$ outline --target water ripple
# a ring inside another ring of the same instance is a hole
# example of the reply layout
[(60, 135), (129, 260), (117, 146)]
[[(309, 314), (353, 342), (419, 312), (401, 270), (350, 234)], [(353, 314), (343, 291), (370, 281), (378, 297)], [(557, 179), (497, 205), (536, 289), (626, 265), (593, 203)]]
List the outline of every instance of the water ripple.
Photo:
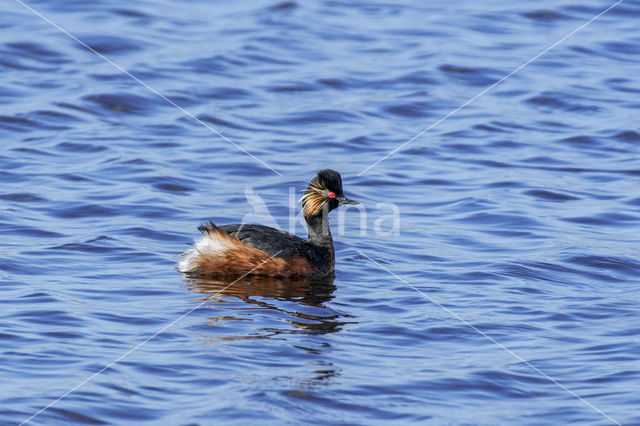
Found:
[[(207, 124), (213, 132), (14, 2), (7, 2), (0, 29), (0, 129), (4, 150), (0, 153), (1, 317), (0, 415), (5, 423), (18, 423), (170, 324), (169, 328), (33, 419), (33, 423), (256, 423), (366, 424), (371, 423), (502, 424), (508, 416), (525, 423), (600, 424), (608, 420), (530, 367), (535, 366), (623, 424), (639, 424), (637, 391), (640, 318), (636, 287), (640, 273), (638, 226), (640, 222), (638, 96), (638, 1), (627, 0), (465, 106), (457, 108), (597, 14), (606, 6), (566, 2), (392, 3), (268, 0), (259, 4), (192, 1), (179, 7), (168, 1), (125, 3), (39, 2), (34, 8)], [(196, 225), (210, 219), (223, 225), (258, 217), (304, 236), (304, 222), (298, 217), (300, 192), (315, 170), (331, 167), (342, 172), (346, 193), (363, 204), (331, 215), (336, 252), (336, 278), (328, 281), (244, 279), (237, 282), (183, 279), (174, 268), (179, 255), (198, 233)], [(223, 139), (216, 131), (278, 170), (280, 177)], [(530, 362), (530, 366), (493, 344), (478, 329)], [(364, 173), (359, 173), (407, 141), (401, 148)]]

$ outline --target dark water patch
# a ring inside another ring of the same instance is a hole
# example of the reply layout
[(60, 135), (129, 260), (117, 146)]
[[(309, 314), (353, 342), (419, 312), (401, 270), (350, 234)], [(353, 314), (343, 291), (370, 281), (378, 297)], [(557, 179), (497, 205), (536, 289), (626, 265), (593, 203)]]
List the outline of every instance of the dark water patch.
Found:
[[(426, 86), (427, 85), (436, 85), (439, 81), (428, 73), (423, 71), (418, 72), (413, 72), (403, 75), (395, 80), (396, 82), (401, 83), (412, 85)], [(422, 95), (424, 96), (427, 94), (422, 91)]]
[[(618, 330), (613, 330), (607, 333), (604, 334), (608, 336), (625, 337), (630, 337), (637, 336), (640, 332), (640, 328), (628, 328), (624, 329)], [(635, 313), (631, 313), (632, 316)]]
[(540, 107), (546, 110), (560, 110), (570, 112), (578, 112), (583, 113), (594, 112), (598, 112), (602, 110), (602, 108), (595, 105), (585, 105), (581, 103), (573, 102), (569, 102), (567, 96), (560, 93), (547, 93), (542, 95), (531, 97), (526, 100), (527, 103)]
[(56, 178), (67, 181), (74, 182), (87, 182), (91, 181), (91, 179), (87, 177), (76, 174), (66, 173), (61, 173), (56, 176)]
[(493, 160), (479, 160), (474, 162), (477, 163), (477, 164), (493, 168), (511, 168), (516, 167), (515, 165)]
[(251, 96), (251, 92), (240, 88), (228, 87), (220, 87), (216, 88), (205, 89), (198, 91), (197, 95), (204, 98), (211, 99), (229, 100), (233, 100), (241, 98), (247, 98)]
[[(107, 82), (127, 82), (131, 77), (126, 74), (114, 70), (114, 72), (110, 73), (96, 74), (98, 73), (89, 74), (90, 77), (96, 80)], [(140, 78), (140, 77), (144, 78), (138, 73), (133, 74)]]
[(138, 114), (149, 113), (156, 106), (163, 104), (165, 104), (163, 100), (154, 98), (153, 101), (144, 97), (136, 95), (124, 93), (116, 93), (114, 94), (102, 94), (85, 96), (83, 100), (94, 103), (104, 110), (111, 112), (129, 114)]
[(439, 202), (435, 205), (441, 205), (448, 206), (449, 212), (454, 213), (461, 214), (469, 212), (490, 210), (496, 205), (493, 201), (482, 198), (472, 197), (466, 197), (462, 198), (450, 199), (443, 202)]
[(622, 86), (620, 82), (608, 82), (612, 89), (613, 89), (620, 92), (627, 93), (640, 93), (640, 88), (635, 87), (631, 87), (627, 85)]
[(62, 326), (77, 327), (81, 327), (84, 321), (63, 311), (39, 309), (40, 310), (33, 310), (21, 312), (15, 316), (22, 322), (38, 324), (48, 326), (53, 326), (57, 327)]
[(566, 15), (556, 11), (545, 9), (539, 9), (522, 13), (521, 15), (526, 18), (537, 22), (546, 23), (554, 22), (568, 19), (570, 18)]
[[(122, 162), (122, 164), (126, 165), (143, 166), (149, 166), (153, 164), (149, 161), (143, 158), (135, 158), (133, 159), (127, 160)], [(150, 169), (144, 169), (147, 170), (152, 170)]]
[(626, 381), (628, 378), (637, 376), (637, 372), (633, 371), (623, 371), (625, 372), (616, 373), (601, 377), (597, 377), (586, 380), (586, 382), (591, 383), (599, 384), (604, 383), (614, 383), (622, 381)]
[[(54, 154), (43, 150), (27, 147), (19, 147), (11, 149), (15, 152), (21, 153), (40, 156), (44, 156), (51, 157), (56, 155)], [(33, 142), (43, 140), (40, 138), (25, 138), (24, 142)]]
[(573, 128), (573, 126), (569, 125), (569, 124), (556, 121), (548, 120), (540, 120), (535, 123), (540, 125), (542, 129), (556, 128), (559, 129), (566, 129)]
[[(41, 66), (27, 65), (22, 62), (20, 57), (2, 55), (4, 56), (0, 56), (0, 67), (5, 68), (13, 69), (27, 72), (31, 71), (41, 73), (54, 73), (58, 71), (58, 67), (50, 67)], [(2, 54), (1, 50), (0, 54)]]
[[(97, 409), (96, 412), (101, 414), (105, 417), (111, 419), (111, 418), (118, 419), (125, 422), (142, 421), (152, 421), (168, 414), (165, 410), (160, 409), (141, 411), (131, 407), (131, 403), (128, 401), (125, 403), (113, 404), (113, 406), (103, 406)], [(165, 398), (157, 398), (161, 400)]]
[(106, 146), (98, 145), (83, 143), (77, 143), (63, 142), (58, 144), (57, 144), (55, 148), (61, 151), (65, 152), (88, 153), (94, 153), (106, 151), (108, 149)]
[(567, 262), (596, 269), (605, 271), (625, 274), (631, 276), (640, 276), (640, 262), (633, 259), (621, 257), (606, 257), (594, 255), (585, 256), (580, 255), (578, 256), (573, 256), (566, 259)]
[(471, 139), (473, 138), (473, 134), (468, 130), (456, 130), (458, 131), (448, 132), (442, 135), (450, 139), (460, 140), (463, 139)]
[(618, 133), (614, 135), (615, 138), (620, 140), (632, 142), (640, 142), (640, 133), (637, 131), (631, 130), (627, 130)]
[(405, 117), (427, 117), (432, 115), (430, 111), (431, 107), (428, 103), (424, 102), (410, 102), (397, 105), (389, 105), (382, 108), (383, 111), (390, 114)]
[[(433, 149), (429, 147), (425, 147), (413, 146), (414, 147), (409, 147), (402, 150), (406, 155), (419, 156), (428, 156), (433, 158), (438, 157), (437, 153)], [(402, 143), (406, 142), (406, 140), (399, 140), (394, 142), (398, 145), (391, 145), (391, 146), (395, 147)]]
[[(172, 123), (173, 124), (157, 124), (141, 126), (144, 131), (144, 134), (150, 134), (155, 135), (153, 139), (156, 140), (156, 136), (167, 136), (176, 137), (180, 135), (184, 135), (189, 132), (185, 131), (185, 127)], [(162, 146), (162, 144), (172, 144), (169, 146), (182, 146), (178, 141), (174, 142), (168, 142), (154, 142), (149, 145), (152, 146)]]
[(0, 104), (9, 104), (12, 102), (11, 98), (19, 98), (25, 96), (25, 92), (16, 90), (12, 88), (0, 85)]
[(324, 86), (335, 89), (346, 89), (359, 86), (359, 84), (355, 84), (354, 82), (343, 79), (333, 78), (324, 78), (319, 80), (318, 78), (317, 83)]
[(186, 193), (190, 192), (194, 190), (194, 188), (181, 185), (177, 184), (173, 182), (166, 182), (164, 183), (154, 183), (153, 186), (154, 188), (159, 190), (176, 194)]
[(443, 65), (439, 67), (440, 70), (446, 73), (453, 74), (474, 74), (478, 72), (478, 70), (477, 69), (459, 66), (451, 65)]
[(133, 18), (145, 18), (143, 19), (151, 18), (151, 16), (144, 12), (132, 9), (118, 8), (117, 9), (113, 9), (110, 11), (114, 14), (121, 16)]
[(453, 144), (447, 144), (443, 146), (446, 150), (451, 151), (458, 153), (465, 154), (480, 154), (486, 152), (483, 148), (476, 145), (459, 143)]
[(23, 132), (39, 130), (65, 130), (70, 128), (66, 126), (48, 124), (40, 120), (35, 120), (32, 118), (28, 118), (25, 116), (10, 116), (0, 115), (0, 129), (5, 129), (14, 132)]
[(30, 227), (22, 225), (17, 226), (13, 224), (8, 224), (0, 222), (0, 227), (6, 235), (12, 235), (24, 237), (45, 238), (58, 238), (66, 235), (60, 233), (49, 230), (44, 229), (41, 227)]
[(512, 238), (528, 238), (532, 239), (539, 238), (545, 238), (541, 236), (536, 236), (536, 234), (527, 231), (509, 230), (485, 230), (484, 233), (501, 237)]
[(183, 146), (178, 142), (158, 142), (160, 143), (156, 143), (150, 144), (151, 147), (156, 148), (165, 148), (163, 149), (172, 148), (178, 148)]
[(427, 179), (419, 180), (417, 183), (420, 185), (435, 186), (457, 186), (460, 184), (456, 182), (448, 180), (433, 178), (429, 178), (431, 179)]
[(101, 205), (81, 203), (74, 202), (68, 207), (53, 210), (49, 213), (54, 217), (65, 219), (75, 219), (96, 217), (100, 218), (120, 215), (118, 210)]
[(358, 119), (357, 115), (350, 112), (335, 110), (316, 110), (302, 113), (298, 113), (290, 114), (286, 117), (271, 121), (266, 121), (261, 119), (256, 121), (262, 124), (273, 126), (290, 125), (310, 125), (319, 124), (342, 123), (354, 122)]
[(514, 89), (510, 90), (505, 90), (495, 89), (495, 92), (493, 92), (494, 96), (507, 98), (510, 99), (514, 97), (518, 97), (526, 95), (529, 93), (527, 90)]
[(590, 136), (584, 135), (574, 136), (562, 139), (561, 142), (565, 143), (569, 145), (578, 146), (599, 146), (600, 142), (595, 138)]
[(119, 205), (119, 210), (124, 214), (128, 213), (130, 214), (135, 213), (135, 217), (139, 218), (148, 219), (175, 218), (181, 216), (182, 210), (177, 206), (173, 207), (166, 205), (160, 205), (145, 203), (131, 203), (129, 204), (123, 204)]
[(627, 57), (635, 55), (640, 55), (640, 48), (637, 43), (633, 43), (621, 41), (616, 41), (612, 42), (607, 42), (603, 43), (603, 51), (607, 52), (611, 52), (623, 54)]
[(357, 146), (370, 146), (376, 142), (377, 140), (376, 138), (365, 136), (357, 136), (347, 140), (347, 144), (354, 147)]
[(196, 182), (188, 179), (180, 178), (169, 176), (144, 176), (144, 177), (132, 179), (133, 181), (147, 184), (160, 191), (176, 194), (184, 194), (195, 190)]
[(548, 291), (544, 291), (544, 290), (533, 287), (512, 287), (508, 289), (511, 292), (523, 294), (545, 294), (549, 293)]
[(400, 186), (404, 185), (400, 182), (395, 180), (384, 180), (373, 178), (369, 178), (362, 181), (360, 185), (363, 187), (389, 187)]
[(568, 164), (568, 162), (563, 160), (547, 156), (535, 156), (537, 157), (533, 157), (522, 160), (522, 162), (527, 163), (532, 163), (544, 165), (548, 165), (552, 164), (557, 165), (564, 164)]
[(162, 319), (155, 318), (151, 318), (147, 316), (134, 316), (114, 313), (112, 312), (101, 312), (92, 314), (91, 317), (93, 318), (112, 323), (127, 325), (154, 326), (164, 323)]
[(196, 117), (200, 120), (205, 122), (210, 123), (216, 126), (234, 129), (241, 130), (253, 130), (249, 127), (243, 126), (237, 123), (217, 117), (212, 116), (208, 114), (203, 114)]
[[(6, 171), (0, 170), (0, 182), (15, 184), (21, 182), (29, 181), (30, 177), (24, 175)], [(17, 164), (13, 164), (4, 162), (3, 166), (7, 168), (18, 168), (23, 165)]]
[(71, 422), (80, 424), (97, 425), (101, 425), (108, 424), (108, 422), (103, 421), (96, 417), (88, 414), (82, 413), (76, 410), (72, 410), (53, 406), (47, 410), (51, 412), (50, 416), (54, 418), (55, 420), (65, 422)]
[(98, 236), (82, 242), (67, 243), (48, 248), (50, 250), (62, 251), (84, 252), (109, 253), (121, 249), (114, 245), (115, 240), (113, 238), (106, 236)]
[(579, 321), (579, 319), (573, 315), (566, 313), (559, 313), (555, 312), (553, 313), (548, 313), (546, 316), (546, 320), (555, 323), (575, 323)]
[(437, 68), (450, 77), (473, 86), (489, 86), (499, 80), (493, 75), (497, 75), (497, 71), (492, 69), (471, 67), (448, 64), (444, 64)]
[(460, 219), (455, 220), (459, 222), (474, 223), (482, 223), (486, 225), (497, 226), (511, 226), (519, 228), (526, 228), (528, 229), (541, 227), (540, 223), (534, 219), (520, 214), (502, 214), (482, 212), (478, 213), (475, 213)]
[(531, 190), (524, 192), (524, 194), (541, 200), (552, 201), (567, 201), (578, 200), (581, 198), (576, 197), (566, 194), (558, 192), (555, 192), (547, 190)]
[(523, 184), (518, 182), (510, 181), (501, 181), (497, 182), (493, 182), (487, 185), (487, 187), (494, 188), (518, 188), (523, 186)]
[[(108, 55), (113, 55), (131, 53), (145, 48), (147, 44), (139, 40), (135, 40), (128, 38), (117, 36), (101, 34), (85, 34), (77, 36), (79, 39), (93, 50), (101, 54)], [(80, 45), (76, 45), (76, 47), (86, 51), (87, 47)]]
[(286, 84), (281, 84), (273, 86), (269, 86), (264, 89), (267, 91), (277, 93), (289, 93), (306, 92), (315, 91), (316, 89), (315, 87), (307, 83), (301, 82), (290, 82)]
[(41, 44), (32, 42), (14, 42), (5, 44), (10, 48), (15, 50), (15, 53), (21, 56), (27, 56), (42, 62), (61, 63), (65, 63), (64, 57), (61, 53), (47, 48)]
[(17, 256), (13, 255), (7, 259), (3, 259), (0, 263), (0, 271), (13, 274), (22, 274), (26, 273), (31, 274), (34, 268), (22, 259), (17, 258)]
[(560, 219), (569, 222), (595, 226), (614, 227), (625, 227), (634, 226), (640, 221), (640, 217), (630, 215), (615, 213), (605, 213), (584, 217), (578, 217), (562, 218)]
[[(195, 106), (200, 104), (200, 100), (197, 100), (195, 96), (183, 94), (163, 94), (167, 99), (174, 104), (180, 106), (178, 107), (185, 108)], [(169, 105), (174, 106), (167, 102), (166, 100), (162, 99), (164, 101)]]
[(499, 148), (514, 149), (523, 148), (527, 146), (528, 145), (523, 143), (511, 140), (500, 140), (498, 141), (492, 142), (487, 146), (492, 147)]
[[(296, 61), (288, 60), (284, 59), (280, 59), (275, 56), (272, 56), (254, 53), (244, 53), (239, 55), (240, 57), (248, 62), (253, 63), (259, 63), (273, 65), (295, 66), (297, 64)], [(254, 50), (252, 47), (246, 50)], [(262, 51), (262, 49), (255, 48), (255, 50), (259, 50)]]
[(181, 64), (191, 69), (195, 72), (209, 74), (224, 74), (232, 70), (236, 70), (241, 67), (244, 67), (248, 65), (248, 61), (242, 60), (221, 55), (216, 55), (209, 57), (205, 57), (189, 61)]
[(17, 341), (24, 340), (24, 338), (22, 336), (15, 334), (6, 333), (0, 332), (0, 341)]
[(544, 397), (550, 395), (546, 392), (535, 391), (518, 384), (513, 379), (509, 379), (507, 373), (501, 373), (506, 376), (498, 380), (495, 376), (491, 379), (472, 377), (467, 379), (447, 378), (434, 381), (431, 385), (445, 392), (450, 392), (454, 394), (464, 394), (474, 399), (489, 400), (496, 400), (504, 398), (512, 399)]
[(36, 195), (28, 193), (12, 193), (8, 194), (0, 194), (0, 199), (8, 201), (13, 201), (22, 203), (25, 202), (39, 202), (44, 201), (44, 199)]
[(62, 122), (77, 122), (82, 121), (77, 117), (56, 111), (50, 110), (44, 110), (40, 111), (35, 111), (29, 115), (36, 119), (45, 120), (51, 122), (57, 123)]
[(69, 332), (61, 331), (54, 331), (52, 332), (44, 332), (40, 333), (40, 335), (47, 338), (58, 339), (65, 339), (63, 340), (72, 339), (70, 340), (76, 339), (80, 339), (84, 338), (84, 335), (80, 333)]
[[(49, 72), (57, 70), (57, 66), (63, 65), (71, 61), (65, 55), (47, 48), (42, 43), (28, 42), (14, 42), (6, 44), (7, 49), (0, 48), (0, 65), (9, 68), (26, 71), (34, 71)], [(48, 65), (53, 65), (56, 67), (46, 66)]]
[(507, 133), (508, 131), (504, 129), (486, 124), (480, 124), (474, 126), (474, 129), (488, 132), (493, 133)]
[(293, 1), (284, 1), (269, 7), (270, 12), (271, 11), (291, 11), (297, 8), (298, 8), (298, 6), (297, 2)]
[(506, 276), (525, 279), (528, 281), (539, 281), (547, 283), (564, 283), (565, 281), (563, 277), (551, 272), (542, 270), (535, 265), (516, 263), (513, 263), (504, 265), (499, 268), (499, 273)]
[(133, 389), (117, 384), (107, 383), (109, 384), (105, 384), (106, 387), (112, 389), (121, 394), (132, 395), (141, 395), (141, 393), (136, 391)]
[(44, 303), (49, 303), (57, 301), (51, 295), (45, 292), (39, 291), (34, 292), (22, 295), (15, 303), (32, 303), (34, 302), (39, 304)]
[(89, 114), (95, 115), (96, 113), (91, 108), (87, 108), (79, 106), (64, 102), (57, 102), (53, 104), (61, 108), (68, 109)]

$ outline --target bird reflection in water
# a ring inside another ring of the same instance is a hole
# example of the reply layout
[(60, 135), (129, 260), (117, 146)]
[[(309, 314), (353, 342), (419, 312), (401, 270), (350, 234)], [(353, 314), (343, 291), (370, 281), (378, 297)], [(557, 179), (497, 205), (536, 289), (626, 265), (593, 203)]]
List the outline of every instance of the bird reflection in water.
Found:
[[(306, 333), (321, 334), (339, 331), (345, 323), (344, 319), (350, 316), (324, 305), (334, 298), (332, 294), (336, 287), (333, 283), (333, 278), (316, 279), (306, 278), (286, 279), (256, 276), (249, 276), (236, 281), (232, 280), (202, 278), (186, 280), (186, 283), (191, 291), (207, 296), (201, 300), (209, 299), (215, 308), (233, 311), (232, 315), (215, 316), (210, 318), (211, 325), (220, 325), (221, 321), (238, 320), (252, 320), (251, 316), (243, 315), (240, 319), (237, 315), (242, 311), (253, 312), (256, 308), (273, 310), (285, 315), (288, 323), (300, 331), (304, 330)], [(270, 321), (268, 335), (292, 332), (291, 330), (274, 330)], [(228, 336), (222, 340), (231, 340), (247, 338), (260, 338), (255, 335), (249, 336)], [(240, 306), (234, 302), (234, 298), (245, 302)], [(268, 337), (264, 335), (259, 337)]]

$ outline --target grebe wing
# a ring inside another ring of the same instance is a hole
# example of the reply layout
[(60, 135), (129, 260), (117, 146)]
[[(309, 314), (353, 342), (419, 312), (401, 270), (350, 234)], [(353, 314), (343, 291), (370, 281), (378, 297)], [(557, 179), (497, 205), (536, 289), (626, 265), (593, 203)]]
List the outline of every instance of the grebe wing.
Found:
[(249, 224), (235, 224), (231, 225), (218, 226), (219, 229), (223, 230), (233, 237), (252, 247), (256, 248), (276, 257), (286, 257), (294, 255), (299, 255), (308, 251), (307, 245), (307, 241), (293, 234), (277, 229), (261, 225)]

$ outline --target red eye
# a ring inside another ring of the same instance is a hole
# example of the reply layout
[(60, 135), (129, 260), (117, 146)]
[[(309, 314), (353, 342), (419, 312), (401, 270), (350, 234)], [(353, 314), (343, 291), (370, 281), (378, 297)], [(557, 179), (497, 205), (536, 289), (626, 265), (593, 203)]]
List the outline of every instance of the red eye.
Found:
[(333, 192), (329, 192), (328, 195), (329, 198), (333, 198), (335, 197), (335, 193)]

